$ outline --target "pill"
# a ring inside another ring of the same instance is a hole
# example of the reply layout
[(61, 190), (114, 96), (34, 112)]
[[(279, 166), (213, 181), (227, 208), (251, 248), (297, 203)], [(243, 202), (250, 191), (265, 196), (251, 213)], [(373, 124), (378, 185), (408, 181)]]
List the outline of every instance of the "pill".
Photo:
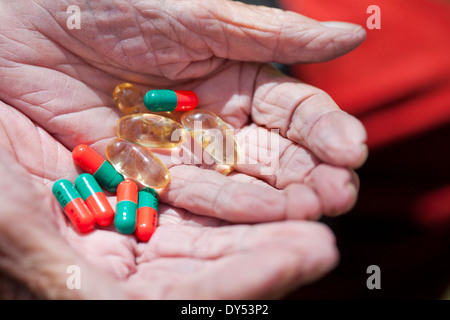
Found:
[(117, 189), (117, 197), (116, 212), (114, 220), (114, 224), (116, 229), (119, 233), (126, 234), (131, 234), (135, 231), (136, 225), (136, 217), (138, 194), (138, 186), (132, 181), (127, 179), (120, 183)]
[(168, 118), (153, 114), (147, 113), (140, 113), (122, 117), (118, 120), (116, 128), (117, 137), (133, 142), (137, 143), (146, 147), (161, 148), (173, 148), (183, 143), (187, 135), (185, 130), (179, 123)]
[(239, 160), (240, 149), (233, 132), (226, 124), (223, 120), (211, 111), (203, 109), (195, 109), (183, 114), (181, 121), (184, 127), (190, 134), (196, 142), (200, 144), (207, 153), (219, 164), (224, 164), (233, 167)]
[(82, 233), (86, 233), (90, 231), (94, 228), (95, 224), (95, 218), (83, 200), (73, 184), (67, 179), (60, 179), (55, 182), (53, 186), (52, 191), (67, 216), (76, 229)]
[(114, 211), (111, 206), (97, 181), (95, 179), (92, 175), (87, 173), (83, 173), (75, 179), (75, 187), (85, 202), (87, 206), (94, 215), (96, 223), (102, 226), (107, 226), (111, 224), (114, 218)]
[(137, 222), (136, 231), (136, 236), (139, 240), (144, 241), (148, 241), (156, 229), (157, 223), (158, 199), (158, 193), (154, 189), (150, 188), (144, 188), (139, 191), (138, 196)]
[(166, 186), (169, 182), (169, 172), (167, 168), (156, 155), (155, 155), (147, 148), (138, 144), (127, 141), (116, 137), (115, 139), (111, 140), (106, 147), (106, 156), (108, 160), (118, 172), (127, 178), (139, 182), (143, 187), (160, 188)]
[(185, 111), (193, 109), (197, 107), (198, 101), (197, 95), (193, 91), (183, 90), (149, 90), (144, 96), (143, 100), (145, 107), (149, 110), (153, 112), (158, 111), (158, 112), (165, 111)]
[(72, 156), (75, 163), (88, 173), (93, 175), (97, 182), (107, 189), (108, 191), (115, 192), (118, 184), (124, 180), (121, 174), (116, 171), (112, 165), (101, 156), (88, 146), (83, 144), (79, 144), (73, 149)]
[[(114, 88), (113, 95), (113, 100), (115, 104), (123, 114), (127, 115), (131, 114), (140, 113), (148, 113), (149, 111), (145, 106), (143, 102), (144, 93), (141, 89), (134, 85), (130, 83), (121, 83)], [(157, 114), (174, 120), (175, 118), (172, 112), (156, 112), (152, 114)]]

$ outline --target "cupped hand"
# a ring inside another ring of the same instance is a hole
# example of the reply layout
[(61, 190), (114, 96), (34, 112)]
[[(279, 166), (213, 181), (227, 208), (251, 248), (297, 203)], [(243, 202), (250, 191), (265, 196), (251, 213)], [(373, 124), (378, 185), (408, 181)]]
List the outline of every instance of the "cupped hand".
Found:
[[(316, 62), (334, 58), (355, 48), (364, 38), (365, 32), (358, 26), (339, 23), (320, 23), (294, 13), (226, 1), (70, 1), (37, 1), (1, 2), (0, 45), (0, 144), (1, 198), (0, 267), (7, 276), (20, 281), (38, 297), (53, 298), (278, 298), (301, 284), (317, 279), (334, 266), (338, 257), (332, 234), (322, 224), (303, 220), (316, 220), (321, 214), (334, 215), (348, 211), (356, 201), (359, 180), (353, 170), (364, 162), (367, 154), (364, 128), (356, 119), (340, 110), (328, 95), (320, 90), (281, 74), (267, 63), (274, 61), (283, 63)], [(212, 110), (235, 129), (238, 140), (244, 148), (235, 172), (228, 176), (190, 164), (175, 165), (167, 155), (159, 154), (170, 169), (171, 182), (161, 193), (159, 228), (148, 243), (138, 243), (134, 237), (122, 235), (107, 227), (82, 236), (68, 224), (50, 191), (54, 181), (63, 178), (73, 181), (80, 172), (71, 159), (71, 150), (79, 143), (89, 144), (103, 156), (105, 144), (115, 135), (115, 123), (121, 115), (112, 102), (111, 93), (116, 85), (127, 80), (145, 88), (166, 88), (194, 90), (198, 94), (200, 107)], [(82, 273), (81, 289), (70, 290), (66, 284), (69, 265), (79, 266)], [(80, 9), (80, 29), (69, 29), (67, 8), (75, 3)], [(250, 137), (270, 137), (270, 143)]]

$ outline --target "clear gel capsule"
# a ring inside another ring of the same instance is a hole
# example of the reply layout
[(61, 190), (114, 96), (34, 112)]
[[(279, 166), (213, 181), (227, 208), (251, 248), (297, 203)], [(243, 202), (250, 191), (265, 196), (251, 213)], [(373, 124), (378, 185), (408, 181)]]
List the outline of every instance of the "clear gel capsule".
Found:
[(144, 187), (159, 188), (166, 186), (169, 182), (169, 172), (166, 166), (150, 150), (143, 146), (119, 138), (115, 138), (106, 146), (106, 154), (108, 161), (112, 164), (115, 169), (127, 178), (137, 181)]
[(134, 142), (149, 148), (173, 148), (183, 143), (186, 137), (186, 132), (180, 124), (166, 117), (147, 113), (139, 113), (121, 117), (117, 123), (116, 130), (118, 138)]
[[(145, 106), (143, 102), (144, 97), (144, 93), (136, 86), (130, 83), (121, 83), (114, 88), (113, 94), (113, 98), (114, 102), (119, 109), (123, 114), (128, 115), (138, 113), (148, 113), (150, 112)], [(154, 112), (154, 114), (160, 115), (174, 120), (175, 118), (172, 112)]]
[(217, 163), (227, 165), (233, 167), (237, 162), (239, 158), (240, 148), (231, 129), (227, 126), (225, 122), (212, 112), (204, 109), (196, 109), (183, 114), (181, 121), (184, 127), (191, 135), (196, 142), (202, 145), (203, 148)]

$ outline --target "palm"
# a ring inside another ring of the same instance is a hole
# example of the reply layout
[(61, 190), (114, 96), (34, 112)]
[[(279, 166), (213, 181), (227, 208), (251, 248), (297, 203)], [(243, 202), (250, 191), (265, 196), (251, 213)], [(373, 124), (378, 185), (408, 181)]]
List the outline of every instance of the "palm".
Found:
[[(33, 28), (15, 28), (22, 22), (11, 21), (2, 28), (1, 48), (5, 48), (0, 65), (4, 75), (0, 80), (2, 108), (3, 145), (14, 153), (17, 161), (28, 170), (18, 174), (38, 180), (34, 192), (48, 198), (53, 181), (63, 178), (73, 181), (79, 173), (71, 158), (71, 151), (78, 143), (88, 143), (102, 155), (106, 144), (115, 134), (114, 128), (120, 113), (113, 104), (111, 94), (116, 84), (126, 81), (137, 83), (144, 88), (170, 87), (195, 90), (203, 107), (214, 111), (238, 131), (237, 136), (240, 142), (266, 128), (279, 130), (280, 134), (273, 134), (277, 153), (277, 170), (272, 170), (260, 151), (267, 149), (266, 142), (256, 145), (258, 157), (255, 164), (244, 163), (237, 166), (237, 172), (227, 177), (215, 172), (188, 165), (174, 165), (166, 154), (158, 154), (171, 170), (171, 183), (161, 194), (159, 227), (149, 243), (137, 243), (133, 237), (122, 235), (112, 230), (98, 229), (87, 235), (76, 234), (62, 217), (61, 210), (51, 202), (38, 210), (44, 221), (54, 221), (53, 227), (81, 257), (94, 265), (96, 270), (106, 274), (104, 281), (110, 285), (123, 287), (128, 294), (134, 293), (138, 297), (167, 298), (218, 297), (237, 298), (278, 296), (299, 283), (313, 279), (332, 266), (336, 256), (326, 229), (313, 223), (301, 222), (277, 222), (258, 225), (227, 225), (238, 222), (253, 223), (289, 219), (317, 219), (320, 213), (335, 214), (348, 210), (356, 199), (356, 179), (352, 171), (336, 165), (359, 165), (363, 160), (363, 151), (356, 151), (350, 140), (341, 152), (327, 152), (328, 145), (316, 131), (331, 121), (336, 128), (347, 127), (353, 133), (363, 132), (355, 120), (336, 111), (323, 118), (320, 106), (312, 106), (316, 101), (331, 104), (320, 92), (277, 73), (263, 63), (233, 61), (226, 58), (249, 60), (248, 48), (244, 45), (241, 49), (220, 48), (220, 42), (213, 38), (218, 31), (207, 37), (197, 32), (189, 32), (189, 22), (199, 30), (207, 27), (209, 19), (169, 19), (165, 10), (154, 11), (148, 4), (126, 14), (99, 4), (83, 22), (81, 30), (64, 30), (66, 15), (64, 8), (32, 23)], [(295, 61), (294, 54), (286, 53), (283, 59), (289, 62)], [(298, 121), (293, 115), (300, 105), (306, 110), (297, 115)], [(175, 16), (184, 10), (173, 6), (171, 14)], [(285, 96), (287, 103), (280, 106), (279, 96)], [(242, 158), (253, 157), (247, 149)], [(124, 280), (117, 285), (113, 282), (114, 278)], [(125, 0), (122, 9), (131, 8)], [(39, 11), (41, 6), (24, 10)], [(307, 126), (307, 135), (299, 125)], [(261, 57), (268, 62), (275, 57)], [(274, 277), (281, 277), (282, 281), (274, 281)]]

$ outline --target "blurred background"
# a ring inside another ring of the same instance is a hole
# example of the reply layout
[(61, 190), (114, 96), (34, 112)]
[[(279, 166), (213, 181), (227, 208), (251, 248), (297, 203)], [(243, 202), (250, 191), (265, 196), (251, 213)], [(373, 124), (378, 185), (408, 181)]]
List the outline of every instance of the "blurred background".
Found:
[[(335, 232), (341, 259), (339, 266), (326, 277), (289, 295), (288, 299), (450, 299), (450, 192), (450, 0), (305, 0), (251, 1), (247, 0), (242, 2), (284, 8), (321, 21), (346, 21), (363, 25), (367, 32), (367, 38), (363, 44), (351, 53), (330, 62), (289, 66), (277, 65), (283, 71), (329, 93), (342, 109), (354, 115), (362, 121), (368, 133), (369, 158), (365, 165), (357, 171), (361, 181), (359, 200), (354, 209), (346, 215), (331, 219), (323, 219)], [(379, 265), (381, 273), (381, 289), (369, 290), (366, 285), (369, 265)], [(369, 29), (367, 22), (374, 12), (366, 9), (373, 4), (379, 7), (380, 29)]]

